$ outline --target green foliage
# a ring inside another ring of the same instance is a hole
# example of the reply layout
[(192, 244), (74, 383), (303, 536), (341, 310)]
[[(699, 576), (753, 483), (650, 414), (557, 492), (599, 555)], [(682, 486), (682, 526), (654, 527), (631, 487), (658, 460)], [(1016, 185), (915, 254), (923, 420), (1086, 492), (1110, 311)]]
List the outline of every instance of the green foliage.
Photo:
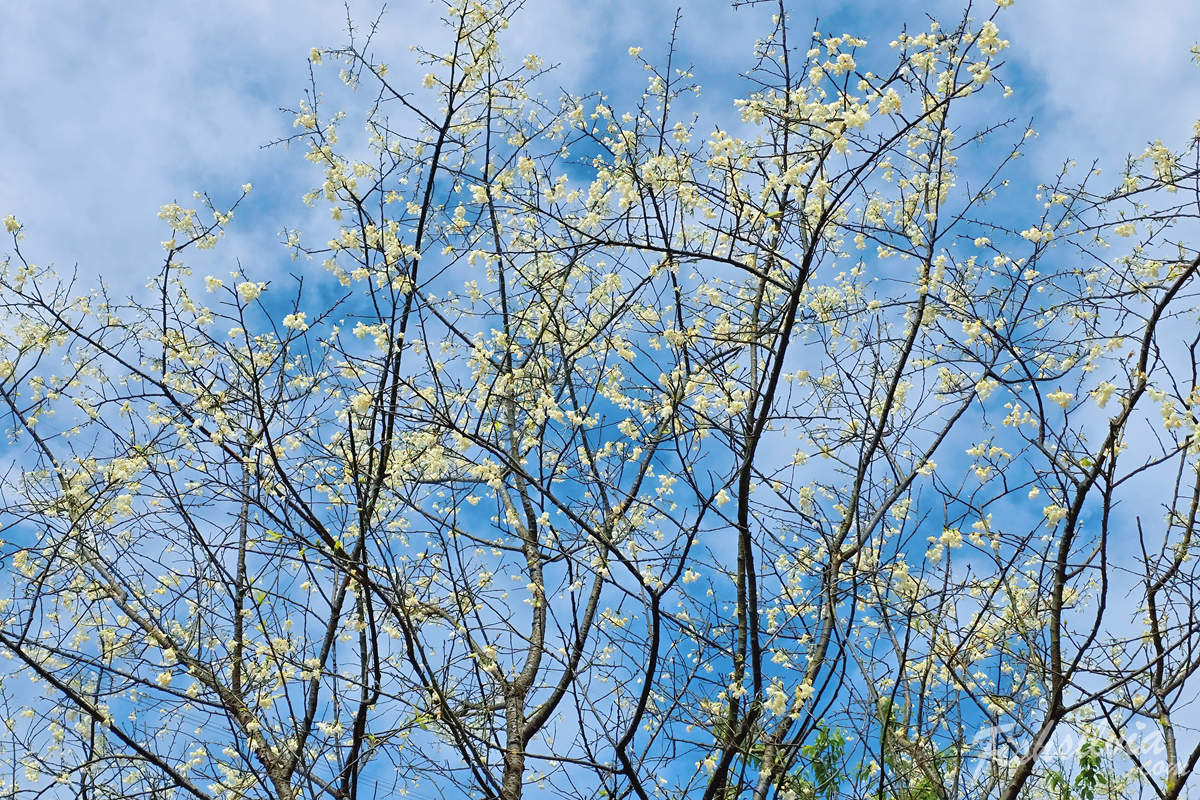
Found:
[(833, 800), (837, 796), (839, 787), (847, 775), (844, 762), (846, 738), (843, 732), (838, 727), (831, 728), (822, 721), (818, 726), (817, 733), (812, 744), (801, 747), (801, 753), (808, 762), (806, 771), (810, 777), (807, 783), (812, 797)]

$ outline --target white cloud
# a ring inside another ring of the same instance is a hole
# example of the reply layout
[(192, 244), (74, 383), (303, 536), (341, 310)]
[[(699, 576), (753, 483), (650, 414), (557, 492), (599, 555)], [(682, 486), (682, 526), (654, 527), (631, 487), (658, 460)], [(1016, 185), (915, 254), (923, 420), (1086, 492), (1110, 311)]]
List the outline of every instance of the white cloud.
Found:
[(33, 258), (63, 264), (78, 262), (83, 270), (140, 277), (155, 270), (163, 232), (155, 217), (159, 205), (176, 198), (187, 201), (193, 188), (234, 193), (238, 185), (267, 170), (279, 156), (259, 152), (257, 146), (281, 127), (274, 108), (283, 98), (282, 85), (295, 97), (304, 77), (304, 53), (297, 46), (338, 21), (313, 5), (272, 38), (264, 6), (129, 3), (118, 14), (103, 5), (55, 3), (7, 4), (0, 16), (5, 41), (0, 50), (0, 103), (6, 109), (0, 124), (0, 156), (8, 173), (0, 188), (0, 206), (27, 223)]
[(1014, 66), (1028, 72), (1033, 91), (1027, 101), (1039, 115), (1039, 160), (1051, 167), (1069, 155), (1084, 161), (1098, 156), (1106, 167), (1120, 166), (1127, 151), (1141, 152), (1147, 141), (1160, 138), (1177, 147), (1190, 135), (1192, 125), (1200, 115), (1200, 68), (1191, 62), (1189, 48), (1200, 33), (1200, 5), (1178, 0), (1148, 0), (1134, 5), (1126, 0), (1020, 0), (1001, 17), (1001, 28), (1013, 43)]
[[(280, 226), (301, 221), (298, 207), (270, 207), (269, 199), (297, 197), (311, 176), (298, 154), (258, 146), (291, 130), (278, 106), (294, 104), (307, 85), (308, 48), (343, 42), (345, 19), (340, 4), (309, 0), (157, 4), (143, 0), (114, 6), (50, 1), (0, 8), (0, 108), (1, 212), (15, 214), (27, 224), (32, 258), (100, 273), (130, 289), (158, 268), (163, 231), (154, 214), (168, 200), (188, 201), (193, 188), (231, 197), (246, 180), (256, 184), (253, 202), (240, 216), (255, 219), (254, 230), (234, 227), (243, 258), (277, 259), (283, 254), (269, 249)], [(1175, 141), (1187, 133), (1200, 105), (1200, 82), (1188, 58), (1189, 35), (1200, 28), (1200, 8), (1181, 2), (1147, 1), (1133, 14), (1122, 0), (1024, 0), (1001, 14), (1002, 31), (1013, 41), (1012, 64), (1026, 76), (1014, 115), (1041, 112), (1036, 164), (1042, 172), (1067, 154), (1113, 158), (1158, 136)], [(630, 45), (644, 45), (646, 58), (662, 59), (676, 3), (530, 1), (510, 28), (506, 45), (516, 59), (532, 51), (563, 68), (550, 84), (578, 91), (624, 83), (612, 93), (615, 102), (635, 98), (645, 80), (625, 52)], [(710, 108), (723, 108), (737, 69), (749, 66), (751, 43), (771, 9), (759, 6), (735, 11), (719, 0), (683, 4), (681, 66), (694, 62)], [(437, 51), (447, 40), (437, 16), (441, 3), (407, 0), (390, 6), (375, 48), (401, 82), (417, 75), (408, 46), (416, 41)], [(821, 26), (892, 36), (904, 22), (923, 25), (921, 6), (827, 2), (793, 9), (793, 31), (807, 35), (808, 16), (822, 18)], [(363, 26), (378, 4), (359, 2), (353, 8)], [(935, 9), (952, 20), (958, 6), (937, 0)], [(321, 85), (337, 83), (331, 68)]]

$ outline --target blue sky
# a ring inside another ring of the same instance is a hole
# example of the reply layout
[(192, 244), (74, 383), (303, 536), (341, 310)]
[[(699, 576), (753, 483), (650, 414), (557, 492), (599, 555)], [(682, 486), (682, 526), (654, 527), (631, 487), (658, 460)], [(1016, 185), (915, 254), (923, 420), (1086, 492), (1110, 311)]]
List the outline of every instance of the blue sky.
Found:
[[(290, 118), (277, 108), (296, 104), (308, 82), (306, 55), (312, 46), (336, 46), (344, 40), (345, 10), (331, 0), (279, 0), (154, 3), (142, 0), (91, 3), (45, 0), (34, 3), (5, 3), (0, 12), (0, 164), (0, 214), (14, 214), (27, 225), (27, 247), (36, 263), (56, 262), (132, 290), (159, 267), (163, 226), (154, 215), (165, 201), (187, 202), (196, 188), (230, 200), (246, 180), (256, 187), (219, 258), (237, 258), (262, 277), (288, 266), (284, 252), (273, 245), (279, 228), (312, 222), (298, 198), (313, 177), (299, 153), (259, 146), (290, 131)], [(1183, 139), (1200, 113), (1200, 75), (1187, 50), (1200, 33), (1200, 4), (1179, 0), (1018, 0), (1000, 16), (1001, 34), (1012, 41), (1006, 78), (1017, 90), (1006, 111), (1021, 120), (1033, 118), (1041, 135), (1028, 155), (1033, 173), (1048, 176), (1067, 155), (1117, 166), (1124, 153), (1162, 136), (1169, 144)], [(764, 30), (769, 7), (733, 9), (719, 0), (583, 2), (579, 0), (530, 0), (512, 24), (505, 50), (517, 59), (532, 51), (561, 66), (552, 84), (579, 91), (601, 88), (617, 98), (640, 91), (644, 79), (624, 51), (641, 44), (647, 57), (663, 51), (677, 4), (683, 7), (681, 38), (705, 90), (706, 111), (728, 118), (738, 70), (747, 67), (753, 35)], [(906, 2), (816, 0), (792, 8), (797, 32), (817, 17), (823, 30), (864, 34), (883, 47), (903, 25), (924, 27), (926, 11), (950, 23), (963, 8), (957, 0)], [(420, 43), (436, 49), (446, 38), (436, 19), (440, 5), (427, 0), (397, 0), (388, 5), (377, 50), (393, 69), (419, 81), (409, 44)], [(351, 10), (362, 23), (375, 16), (380, 3), (353, 0)], [(338, 80), (328, 67), (321, 84), (330, 89)], [(981, 0), (977, 14), (991, 13), (992, 0)]]
[[(13, 213), (27, 225), (27, 250), (37, 263), (77, 264), (84, 276), (101, 276), (121, 291), (134, 291), (160, 266), (165, 229), (155, 215), (164, 202), (189, 203), (193, 189), (211, 191), (219, 202), (233, 199), (245, 181), (256, 187), (215, 258), (227, 271), (238, 258), (255, 279), (268, 279), (290, 269), (286, 251), (274, 244), (279, 228), (328, 225), (326, 212), (304, 208), (299, 199), (315, 177), (300, 153), (259, 146), (291, 131), (291, 118), (277, 108), (295, 105), (307, 85), (309, 48), (342, 44), (345, 15), (340, 1), (294, 0), (285, 2), (73, 3), (53, 0), (0, 8), (0, 164), (0, 215)], [(1002, 35), (1012, 41), (1005, 78), (1017, 90), (1004, 114), (1033, 121), (1041, 136), (1030, 147), (1025, 173), (1050, 177), (1064, 158), (1098, 159), (1110, 170), (1155, 137), (1177, 145), (1200, 114), (1200, 76), (1187, 51), (1200, 31), (1200, 6), (1178, 0), (1148, 0), (1136, 6), (1120, 0), (1018, 0), (999, 19)], [(605, 90), (617, 101), (640, 91), (645, 77), (625, 52), (632, 45), (644, 46), (647, 59), (661, 60), (677, 3), (531, 0), (511, 28), (505, 47), (515, 61), (531, 51), (562, 67), (544, 89), (559, 85), (574, 91)], [(718, 0), (683, 2), (682, 49), (706, 90), (700, 103), (708, 119), (737, 119), (730, 102), (739, 90), (736, 73), (749, 65), (753, 36), (767, 30), (768, 7), (733, 10)], [(924, 29), (926, 10), (951, 24), (963, 8), (959, 1), (845, 3), (822, 0), (795, 4), (795, 30), (802, 32), (817, 17), (822, 31), (862, 33), (883, 49), (904, 24)], [(408, 46), (416, 42), (438, 51), (447, 39), (436, 18), (441, 5), (420, 0), (393, 0), (375, 49), (413, 89), (421, 80)], [(375, 16), (379, 3), (357, 0), (351, 6), (360, 23)], [(336, 67), (324, 67), (321, 87), (336, 90)], [(976, 4), (982, 17), (995, 7), (988, 0)]]

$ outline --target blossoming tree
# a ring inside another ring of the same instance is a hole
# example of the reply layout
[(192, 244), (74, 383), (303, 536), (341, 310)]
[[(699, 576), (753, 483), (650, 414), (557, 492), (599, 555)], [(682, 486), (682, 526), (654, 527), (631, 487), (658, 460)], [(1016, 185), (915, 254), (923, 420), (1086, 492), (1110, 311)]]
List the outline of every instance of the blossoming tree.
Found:
[[(316, 76), (329, 61), (367, 104), (362, 152), (338, 142), (348, 116), (324, 108), (315, 89), (295, 112), (294, 136), (322, 177), (305, 202), (329, 205), (339, 229), (324, 246), (286, 232), (298, 271), (193, 275), (183, 257), (218, 244), (237, 206), (163, 207), (170, 236), (150, 293), (126, 300), (36, 265), (17, 220), (0, 280), (0, 388), (11, 440), (3, 496), (3, 602), (5, 796), (272, 798), (458, 797), (917, 798), (1181, 794), (1200, 754), (1183, 721), (1197, 692), (1196, 517), (1200, 500), (1196, 281), (1197, 139), (1182, 153), (1157, 143), (1130, 161), (1116, 188), (1069, 164), (1027, 203), (1004, 176), (1031, 131), (991, 116), (1004, 98), (1000, 7), (876, 45), (847, 34), (797, 33), (782, 4), (758, 44), (732, 119), (703, 119), (686, 111), (696, 84), (673, 44), (662, 67), (630, 51), (650, 77), (640, 100), (623, 110), (604, 96), (545, 98), (540, 58), (505, 61), (498, 44), (516, 3), (449, 0), (446, 53), (423, 52), (425, 88), (396, 85), (368, 39), (310, 54)], [(1068, 731), (1085, 737), (1084, 757), (1064, 768), (1045, 745)], [(1164, 748), (1152, 761), (1131, 731), (1151, 731)], [(1117, 742), (1120, 758), (1097, 757), (1103, 741)]]

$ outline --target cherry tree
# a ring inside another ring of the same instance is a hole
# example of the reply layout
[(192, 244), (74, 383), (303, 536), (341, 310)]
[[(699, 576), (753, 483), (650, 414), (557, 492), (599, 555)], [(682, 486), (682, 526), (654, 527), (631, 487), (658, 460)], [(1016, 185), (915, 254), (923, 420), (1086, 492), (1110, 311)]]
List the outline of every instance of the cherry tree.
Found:
[[(323, 245), (286, 229), (287, 268), (193, 273), (193, 252), (216, 247), (245, 198), (162, 207), (169, 238), (148, 292), (128, 298), (36, 264), (21, 222), (4, 220), (12, 242), (0, 276), (0, 390), (11, 440), (3, 496), (5, 596), (1, 624), (7, 796), (259, 798), (464, 797), (878, 798), (1180, 796), (1200, 757), (1186, 709), (1197, 693), (1195, 522), (1200, 501), (1195, 216), (1200, 210), (1196, 136), (1182, 152), (1154, 142), (1116, 180), (1069, 162), (1030, 196), (1006, 177), (1032, 131), (1003, 117), (1003, 3), (882, 42), (798, 28), (783, 3), (769, 14), (730, 116), (713, 120), (695, 110), (696, 81), (671, 32), (662, 64), (629, 49), (648, 81), (627, 109), (604, 95), (547, 95), (549, 68), (536, 56), (504, 58), (500, 46), (516, 1), (446, 2), (444, 52), (419, 49), (424, 86), (399, 84), (377, 53), (373, 26), (309, 57), (313, 78), (287, 139), (318, 171), (305, 203), (329, 207), (338, 228)], [(334, 67), (363, 104), (360, 116), (327, 107), (319, 88)], [(1065, 764), (1047, 744), (1067, 735), (1084, 744)], [(338, 140), (347, 126), (366, 129), (362, 148)]]

